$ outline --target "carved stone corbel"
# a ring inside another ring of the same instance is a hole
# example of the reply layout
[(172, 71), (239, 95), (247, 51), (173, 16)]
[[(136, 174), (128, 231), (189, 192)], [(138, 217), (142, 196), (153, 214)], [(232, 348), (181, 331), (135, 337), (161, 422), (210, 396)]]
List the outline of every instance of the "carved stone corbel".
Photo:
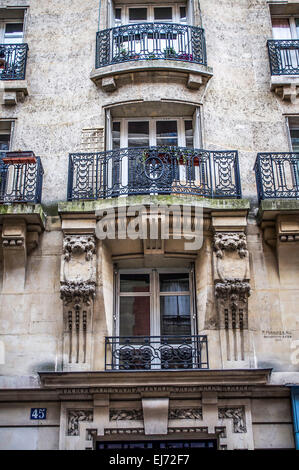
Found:
[[(243, 214), (226, 216), (222, 214), (214, 214), (213, 219), (213, 226), (215, 231), (213, 237), (213, 267), (215, 291), (216, 306), (218, 314), (218, 324), (222, 354), (223, 365), (232, 366), (237, 366), (238, 361), (243, 361), (247, 360), (248, 344), (248, 299), (250, 295), (250, 281), (249, 258), (247, 246), (247, 238), (245, 233), (246, 223), (246, 218)], [(232, 228), (230, 231), (230, 224)]]
[(61, 262), (61, 279), (60, 296), (63, 301), (64, 311), (64, 323), (65, 327), (64, 342), (64, 369), (77, 370), (87, 369), (91, 367), (91, 342), (90, 338), (92, 329), (93, 309), (93, 302), (96, 291), (96, 242), (94, 234), (71, 234), (67, 233), (64, 238)]

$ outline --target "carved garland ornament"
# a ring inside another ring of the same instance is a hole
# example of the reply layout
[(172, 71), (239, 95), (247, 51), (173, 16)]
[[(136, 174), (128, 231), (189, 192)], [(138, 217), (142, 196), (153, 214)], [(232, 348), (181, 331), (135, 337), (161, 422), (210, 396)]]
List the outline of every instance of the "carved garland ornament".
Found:
[(73, 302), (78, 303), (82, 302), (87, 305), (90, 305), (90, 301), (95, 297), (96, 287), (95, 282), (89, 281), (82, 282), (82, 281), (67, 281), (61, 283), (60, 292), (61, 299), (64, 301), (65, 305), (68, 305)]
[(202, 412), (202, 408), (178, 408), (176, 409), (170, 409), (169, 412), (169, 419), (195, 419), (202, 420), (203, 418)]
[(216, 257), (222, 259), (224, 255), (224, 251), (232, 252), (237, 251), (241, 259), (248, 255), (246, 235), (244, 233), (232, 232), (222, 232), (214, 234), (214, 249), (216, 253)]
[(67, 432), (68, 436), (79, 436), (79, 426), (80, 422), (92, 422), (93, 420), (93, 411), (91, 410), (70, 410), (68, 411), (68, 415)]
[(246, 433), (247, 431), (245, 417), (245, 409), (244, 407), (234, 408), (230, 408), (227, 407), (223, 408), (219, 408), (218, 411), (218, 418), (221, 419), (232, 419), (233, 421), (233, 432), (236, 433)]
[(143, 420), (143, 413), (142, 409), (130, 409), (126, 410), (110, 409), (109, 413), (110, 421), (131, 420), (138, 421)]

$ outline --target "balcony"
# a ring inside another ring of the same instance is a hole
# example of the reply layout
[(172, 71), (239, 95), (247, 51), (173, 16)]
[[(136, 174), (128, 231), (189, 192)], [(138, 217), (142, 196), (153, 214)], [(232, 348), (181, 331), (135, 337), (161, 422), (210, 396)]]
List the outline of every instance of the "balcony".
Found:
[(161, 370), (184, 369), (209, 369), (207, 336), (202, 335), (200, 336), (191, 336), (187, 337), (181, 336), (149, 336), (127, 337), (105, 337), (105, 370)]
[(299, 196), (299, 153), (258, 153), (254, 169), (255, 169), (258, 197), (260, 201), (266, 199), (297, 199)]
[(7, 152), (5, 153), (0, 153), (0, 203), (40, 203), (42, 191), (43, 169), (40, 157), (36, 157), (33, 152)]
[(98, 153), (82, 153), (70, 154), (69, 159), (68, 192), (68, 200), (94, 200), (133, 195), (171, 195), (191, 195), (209, 198), (241, 198), (241, 190), (238, 157), (237, 151), (210, 151), (176, 147), (151, 147), (149, 148), (127, 148)]
[(197, 89), (212, 76), (212, 71), (207, 66), (205, 38), (203, 28), (170, 23), (143, 23), (141, 24), (131, 24), (97, 32), (96, 49), (96, 65), (90, 77), (96, 84), (100, 84), (105, 91), (113, 91), (118, 85), (121, 75), (147, 71), (178, 72), (186, 74), (188, 87)]
[(299, 40), (267, 40), (271, 76), (271, 90), (273, 91), (284, 100), (294, 102), (299, 93)]
[(23, 101), (25, 96), (28, 95), (28, 88), (25, 80), (28, 45), (26, 44), (0, 44), (0, 81), (5, 81), (4, 85), (3, 104), (10, 105), (14, 105), (19, 101)]

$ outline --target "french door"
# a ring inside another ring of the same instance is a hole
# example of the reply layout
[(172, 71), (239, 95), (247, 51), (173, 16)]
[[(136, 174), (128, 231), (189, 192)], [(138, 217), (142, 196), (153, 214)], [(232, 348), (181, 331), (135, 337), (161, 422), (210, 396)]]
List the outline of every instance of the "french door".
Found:
[(192, 367), (193, 356), (192, 351), (192, 338), (196, 330), (193, 308), (193, 293), (191, 272), (186, 271), (144, 270), (146, 271), (120, 271), (117, 277), (116, 321), (115, 326), (116, 335), (119, 339), (120, 352), (119, 357), (120, 364), (127, 362), (127, 368), (141, 368), (150, 369)]

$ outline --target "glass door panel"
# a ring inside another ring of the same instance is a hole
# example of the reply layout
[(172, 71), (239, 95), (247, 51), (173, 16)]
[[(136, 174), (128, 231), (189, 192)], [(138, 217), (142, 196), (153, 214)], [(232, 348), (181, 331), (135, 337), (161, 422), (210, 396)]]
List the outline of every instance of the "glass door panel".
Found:
[(178, 133), (177, 122), (176, 120), (170, 121), (166, 120), (168, 121), (157, 121), (156, 124), (156, 145), (159, 146), (177, 146), (178, 144)]
[(276, 39), (291, 39), (291, 31), (290, 24), (288, 18), (272, 18), (272, 24), (273, 38)]

